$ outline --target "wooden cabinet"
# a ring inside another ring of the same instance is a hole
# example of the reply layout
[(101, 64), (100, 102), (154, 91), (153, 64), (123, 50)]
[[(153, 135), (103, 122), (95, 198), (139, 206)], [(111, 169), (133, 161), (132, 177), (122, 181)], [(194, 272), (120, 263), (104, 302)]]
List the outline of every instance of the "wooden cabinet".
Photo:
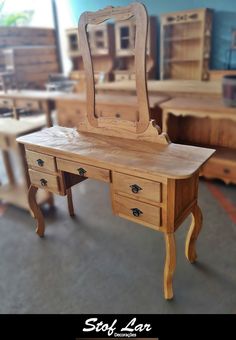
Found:
[[(87, 31), (89, 44), (92, 57), (95, 78), (96, 82), (100, 82), (105, 81), (112, 80), (112, 73), (114, 61), (115, 44), (114, 29), (114, 25), (110, 23), (111, 24), (101, 24), (96, 26), (92, 25), (88, 25)], [(67, 44), (68, 54), (72, 62), (72, 67), (71, 78), (79, 81), (80, 82), (84, 82), (84, 78), (85, 78), (79, 39), (78, 30), (77, 28), (71, 28), (66, 31), (67, 40)]]
[(191, 10), (165, 14), (161, 16), (161, 79), (174, 79), (197, 80), (209, 80), (209, 64), (211, 49), (212, 14), (211, 9), (197, 9), (195, 10)]
[[(134, 50), (135, 46), (136, 24), (134, 20), (130, 19), (124, 21), (116, 22), (115, 27), (116, 49), (116, 67), (114, 71), (116, 81), (125, 80), (134, 80), (135, 78)], [(149, 17), (149, 21), (147, 39), (147, 57), (146, 61), (147, 69), (147, 78), (150, 79), (155, 78), (156, 68), (156, 44), (157, 40), (156, 35), (156, 25), (157, 27), (156, 17)]]

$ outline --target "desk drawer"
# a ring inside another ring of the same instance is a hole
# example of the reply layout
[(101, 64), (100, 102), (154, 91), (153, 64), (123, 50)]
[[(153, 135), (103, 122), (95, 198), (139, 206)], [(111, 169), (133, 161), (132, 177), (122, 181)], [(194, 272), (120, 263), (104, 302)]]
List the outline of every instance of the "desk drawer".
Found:
[(31, 166), (39, 168), (43, 170), (49, 170), (47, 171), (55, 172), (56, 170), (56, 166), (55, 159), (54, 157), (27, 150), (26, 151), (26, 156), (28, 165)]
[(12, 108), (13, 106), (13, 101), (10, 99), (0, 99), (0, 107), (7, 108)]
[(130, 76), (127, 72), (127, 74), (121, 74), (117, 73), (116, 75), (115, 73), (115, 81), (118, 81), (129, 80)]
[(162, 202), (161, 201), (161, 183), (141, 178), (131, 176), (115, 172), (113, 174), (113, 190), (118, 193), (123, 193), (131, 195), (134, 198), (138, 200), (146, 199), (146, 200), (158, 203)]
[(56, 193), (60, 193), (59, 179), (57, 176), (41, 172), (35, 171), (30, 169), (29, 172), (30, 179), (32, 184), (40, 188)]
[(231, 182), (236, 183), (236, 165), (235, 163), (224, 160), (219, 161), (213, 157), (204, 166), (201, 172), (202, 175), (206, 177), (213, 178), (219, 178), (226, 182), (224, 183), (229, 183)]
[(36, 111), (40, 110), (40, 106), (38, 101), (33, 100), (29, 100), (17, 99), (15, 102), (16, 108), (21, 109)]
[(161, 223), (161, 208), (128, 198), (118, 195), (114, 195), (113, 199), (114, 199), (113, 203), (115, 215), (116, 214), (120, 216), (142, 224), (145, 223), (149, 225), (151, 225), (155, 227), (160, 227)]
[(67, 172), (79, 175), (87, 178), (91, 178), (100, 180), (106, 182), (110, 182), (110, 171), (108, 170), (97, 167), (92, 166), (81, 163), (73, 162), (61, 159), (57, 159), (57, 165), (58, 169)]

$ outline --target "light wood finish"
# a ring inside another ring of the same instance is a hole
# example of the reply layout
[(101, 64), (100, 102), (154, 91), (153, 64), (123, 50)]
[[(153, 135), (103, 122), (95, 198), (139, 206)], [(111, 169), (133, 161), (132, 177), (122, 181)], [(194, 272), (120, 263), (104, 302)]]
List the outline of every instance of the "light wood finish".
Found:
[(39, 187), (31, 185), (28, 192), (28, 200), (30, 208), (34, 218), (36, 219), (37, 223), (36, 229), (36, 233), (41, 237), (45, 236), (44, 235), (45, 227), (44, 218), (42, 213), (38, 205), (36, 199), (36, 195)]
[(59, 184), (58, 177), (53, 175), (36, 171), (32, 170), (29, 170), (30, 180), (31, 180), (31, 184), (39, 188), (41, 188), (49, 191), (55, 193), (60, 193), (60, 189)]
[[(114, 209), (114, 213), (119, 216), (143, 225), (150, 227), (154, 229), (158, 229), (161, 225), (161, 208), (132, 199), (122, 196), (115, 194), (113, 198), (114, 202), (113, 201)], [(137, 211), (137, 216), (135, 216), (135, 208)]]
[(167, 300), (172, 299), (173, 297), (173, 289), (172, 284), (173, 280), (173, 276), (176, 266), (176, 246), (175, 237), (174, 233), (167, 233), (164, 235), (165, 239), (166, 251), (166, 255), (164, 271), (164, 295)]
[(106, 182), (110, 182), (110, 171), (108, 170), (96, 167), (86, 164), (79, 162), (74, 162), (68, 161), (61, 159), (57, 159), (57, 165), (59, 170), (64, 171), (85, 177), (100, 180)]
[(52, 92), (48, 91), (23, 90), (20, 91), (16, 90), (9, 90), (6, 92), (0, 92), (0, 107), (5, 107), (4, 101), (9, 102), (9, 106), (13, 109), (13, 115), (15, 119), (20, 119), (19, 111), (16, 109), (23, 109), (27, 111), (31, 111), (33, 113), (44, 112), (46, 116), (47, 127), (49, 127), (53, 125), (52, 117), (52, 113), (55, 108), (55, 101), (59, 98), (67, 95), (63, 92), (53, 91)]
[(210, 70), (209, 72), (210, 76), (210, 80), (213, 81), (217, 81), (215, 80), (221, 81), (224, 76), (227, 75), (236, 75), (236, 70)]
[(73, 202), (72, 193), (71, 188), (70, 188), (66, 190), (67, 200), (68, 206), (68, 210), (71, 217), (74, 217), (75, 216)]
[(56, 170), (55, 158), (47, 155), (36, 153), (38, 152), (34, 152), (26, 150), (26, 156), (28, 164), (33, 167), (38, 168), (41, 170), (43, 169), (43, 170), (55, 172)]
[[(126, 96), (124, 99), (124, 96), (104, 94), (97, 94), (96, 97), (96, 117), (115, 118), (119, 118), (123, 120), (133, 121), (133, 122), (137, 120), (139, 115), (138, 111), (137, 96)], [(57, 116), (58, 124), (65, 127), (76, 127), (79, 121), (84, 122), (86, 118), (86, 97), (84, 93), (80, 94), (63, 96), (59, 99), (56, 100), (56, 104)], [(151, 118), (156, 120), (158, 125), (161, 125), (161, 113), (159, 105), (165, 101), (169, 100), (170, 98), (166, 96), (149, 96), (149, 103), (151, 111)]]
[(73, 129), (56, 126), (29, 135), (18, 138), (18, 142), (25, 144), (28, 150), (44, 153), (51, 156), (67, 160), (99, 167), (102, 168), (129, 174), (129, 168), (132, 175), (141, 174), (141, 178), (153, 179), (162, 176), (170, 178), (178, 179), (191, 177), (206, 161), (215, 151), (211, 149), (180, 145), (172, 143), (165, 145), (166, 144), (151, 143), (140, 140), (140, 141), (122, 138), (112, 137), (95, 134), (79, 133)]
[[(128, 80), (135, 80), (135, 60), (134, 56), (136, 27), (136, 23), (134, 19), (118, 21), (115, 24), (115, 31), (116, 53), (117, 66), (114, 70), (115, 77), (115, 81)], [(146, 60), (147, 78), (151, 79), (155, 78), (156, 72), (156, 45), (157, 39), (156, 30), (157, 24), (156, 17), (151, 16), (148, 20), (147, 44), (147, 48), (146, 53), (147, 53)]]
[[(174, 80), (148, 80), (147, 85), (149, 95), (166, 95), (170, 97), (182, 97), (213, 98), (221, 98), (222, 94), (222, 88), (221, 81), (207, 81), (207, 82), (195, 80), (180, 80), (182, 81)], [(96, 84), (96, 89), (98, 93), (110, 94), (129, 95), (134, 95), (136, 90), (135, 86), (135, 81), (128, 80), (130, 81), (111, 82), (107, 82), (102, 84)]]
[(199, 207), (200, 206), (195, 205), (192, 211), (192, 222), (189, 231), (187, 235), (185, 249), (185, 254), (187, 258), (191, 263), (195, 262), (197, 258), (196, 249), (196, 243), (197, 239), (202, 227), (202, 213)]
[(209, 79), (209, 75), (208, 66), (210, 58), (211, 46), (212, 15), (212, 11), (208, 9), (193, 9), (195, 10), (190, 10), (164, 14), (161, 17), (161, 68), (160, 72), (162, 81), (164, 79), (206, 80)]
[[(8, 183), (0, 186), (0, 199), (5, 202), (9, 203), (26, 210), (30, 210), (30, 208), (27, 199), (27, 192), (29, 185), (28, 171), (28, 167), (25, 160), (25, 154), (23, 146), (18, 144), (16, 141), (16, 138), (22, 135), (41, 129), (44, 125), (38, 122), (18, 121), (14, 119), (8, 118), (0, 119), (0, 148), (2, 152), (3, 160), (8, 180)], [(18, 160), (17, 167), (21, 169), (20, 174), (20, 179), (15, 177), (14, 168), (10, 155), (11, 152), (17, 154)], [(51, 206), (52, 201), (50, 201), (52, 194), (46, 194), (44, 192), (38, 194), (37, 201), (39, 205), (46, 203), (49, 203)]]
[(142, 178), (126, 175), (121, 173), (113, 172), (113, 190), (119, 194), (127, 194), (137, 200), (150, 201), (149, 203), (155, 203), (153, 202), (160, 203), (161, 201), (161, 183), (147, 180)]
[[(164, 274), (164, 290), (166, 299), (171, 299), (173, 295), (172, 282), (176, 259), (174, 233), (188, 215), (196, 212), (199, 171), (201, 167), (213, 154), (214, 150), (175, 144), (171, 143), (167, 135), (161, 132), (155, 121), (150, 120), (149, 106), (146, 88), (145, 67), (145, 59), (146, 49), (145, 42), (147, 30), (147, 14), (143, 5), (139, 3), (134, 3), (124, 8), (120, 7), (116, 8), (110, 7), (95, 13), (87, 12), (82, 15), (79, 22), (80, 37), (87, 79), (87, 109), (84, 121), (78, 123), (78, 129), (59, 127), (54, 127), (16, 139), (28, 150), (56, 158), (57, 173), (49, 173), (54, 179), (58, 178), (60, 185), (60, 194), (65, 195), (72, 186), (89, 177), (107, 181), (110, 185), (112, 205), (114, 213), (122, 217), (164, 233), (166, 242), (166, 258)], [(117, 117), (97, 117), (93, 74), (90, 69), (91, 64), (90, 53), (87, 41), (86, 24), (99, 24), (111, 17), (120, 20), (136, 17), (137, 29), (135, 55), (139, 54), (140, 58), (136, 65), (136, 75), (139, 115), (136, 121), (122, 120)], [(43, 226), (38, 226), (41, 236), (44, 232), (44, 225), (39, 214), (38, 222)], [(33, 182), (37, 187), (39, 178), (48, 173), (39, 172)], [(192, 242), (195, 231), (191, 233), (189, 249), (193, 249), (194, 242)], [(34, 192), (29, 197), (35, 205)], [(38, 208), (34, 206), (35, 215), (37, 218)], [(130, 184), (134, 190), (130, 193)], [(51, 189), (55, 189), (54, 183)]]
[(235, 108), (231, 107), (226, 107), (221, 99), (185, 98), (175, 98), (160, 105), (163, 111), (163, 118), (162, 125), (163, 131), (167, 133), (173, 141), (181, 143), (204, 146), (211, 146), (216, 149), (216, 153), (202, 169), (201, 174), (208, 178), (217, 178), (222, 180), (226, 183), (236, 183), (236, 140), (235, 136), (236, 120)]

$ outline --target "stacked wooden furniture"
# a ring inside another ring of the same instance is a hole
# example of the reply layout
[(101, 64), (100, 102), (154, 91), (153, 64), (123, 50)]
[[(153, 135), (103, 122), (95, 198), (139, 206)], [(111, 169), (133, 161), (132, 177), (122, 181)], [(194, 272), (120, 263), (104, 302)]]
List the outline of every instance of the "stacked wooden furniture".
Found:
[[(127, 96), (124, 101), (124, 96), (114, 95), (108, 95), (96, 95), (96, 117), (116, 117), (122, 119), (127, 119), (131, 121), (136, 121), (138, 113), (137, 102), (137, 96)], [(86, 103), (86, 98), (85, 94), (76, 93), (72, 94), (61, 95), (56, 101), (57, 121), (60, 126), (69, 127), (76, 127), (79, 120), (80, 121), (84, 121), (86, 117), (87, 108)], [(162, 126), (162, 113), (159, 105), (164, 102), (170, 99), (169, 97), (165, 96), (149, 96), (149, 101), (151, 118), (156, 120), (158, 125)]]
[[(112, 80), (113, 76), (112, 72), (114, 64), (114, 54), (115, 50), (114, 39), (115, 41), (114, 32), (114, 25), (111, 23), (107, 24), (102, 24), (98, 26), (90, 25), (88, 28), (88, 32), (90, 49), (93, 60), (94, 70), (94, 75), (96, 82), (100, 82)], [(83, 84), (85, 80), (85, 76), (82, 58), (82, 51), (80, 47), (79, 38), (77, 28), (71, 28), (66, 31), (67, 39), (68, 50), (68, 54), (72, 62), (72, 70), (70, 74), (71, 79), (77, 80)]]
[[(116, 66), (114, 71), (115, 77), (115, 81), (128, 80), (135, 80), (135, 64), (134, 57), (135, 39), (136, 25), (135, 18), (131, 20), (116, 22), (115, 27), (116, 49)], [(157, 26), (156, 17), (149, 17), (149, 21), (147, 39), (147, 55), (146, 62), (147, 78), (151, 79), (155, 78), (156, 74), (156, 45), (157, 41), (156, 28)]]
[[(29, 181), (28, 168), (25, 159), (24, 148), (16, 142), (16, 138), (25, 134), (40, 130), (44, 126), (42, 123), (25, 121), (20, 121), (10, 118), (0, 119), (0, 147), (8, 181), (2, 185), (0, 185), (0, 200), (30, 211), (27, 196), (30, 180)], [(42, 191), (40, 191), (37, 200), (39, 205), (46, 203), (53, 205), (53, 201), (52, 194)], [(11, 154), (15, 154), (15, 163), (12, 163)], [(16, 168), (17, 172), (14, 171)]]
[(60, 72), (59, 68), (57, 51), (55, 33), (54, 29), (19, 27), (0, 27), (0, 34), (1, 64), (5, 71), (9, 71), (15, 73), (16, 82), (15, 87), (22, 88), (43, 88), (48, 79), (49, 74)]
[(211, 48), (212, 13), (212, 11), (208, 9), (195, 9), (197, 10), (192, 10), (170, 13), (161, 16), (161, 79), (205, 80), (209, 79), (209, 64)]
[[(84, 121), (78, 121), (77, 130), (61, 127), (54, 127), (19, 138), (18, 142), (25, 146), (31, 183), (29, 191), (29, 203), (37, 222), (37, 232), (40, 237), (44, 235), (45, 228), (43, 216), (35, 199), (36, 192), (40, 188), (62, 195), (66, 194), (74, 184), (90, 178), (110, 183), (112, 205), (114, 214), (129, 220), (151, 228), (164, 234), (166, 246), (166, 256), (164, 274), (164, 285), (165, 299), (173, 298), (172, 282), (176, 261), (175, 232), (188, 215), (192, 213), (193, 219), (186, 241), (186, 255), (190, 262), (194, 262), (196, 258), (195, 242), (201, 228), (202, 216), (197, 202), (198, 194), (198, 178), (200, 168), (214, 152), (214, 150), (174, 144), (170, 142), (167, 134), (162, 133), (154, 120), (150, 120), (146, 83), (146, 38), (148, 23), (148, 17), (144, 6), (139, 3), (133, 3), (127, 7), (107, 8), (97, 12), (86, 12), (80, 17), (79, 26), (83, 60), (86, 74), (87, 96), (87, 115)], [(137, 88), (137, 94), (138, 112), (135, 120), (114, 116), (105, 117), (96, 115), (96, 104), (95, 87), (86, 29), (88, 24), (99, 24), (111, 18), (118, 20), (126, 19), (137, 17), (136, 26), (135, 65)], [(72, 200), (69, 198), (69, 211), (73, 214)], [(42, 167), (38, 166), (37, 159), (42, 159)]]
[(163, 110), (163, 131), (167, 132), (170, 137), (174, 142), (201, 146), (212, 147), (216, 149), (216, 153), (202, 169), (201, 174), (208, 178), (215, 178), (223, 180), (226, 183), (236, 183), (236, 137), (235, 133), (236, 125), (236, 109), (232, 107), (226, 107), (223, 103), (221, 99), (187, 98), (175, 98), (160, 105)]

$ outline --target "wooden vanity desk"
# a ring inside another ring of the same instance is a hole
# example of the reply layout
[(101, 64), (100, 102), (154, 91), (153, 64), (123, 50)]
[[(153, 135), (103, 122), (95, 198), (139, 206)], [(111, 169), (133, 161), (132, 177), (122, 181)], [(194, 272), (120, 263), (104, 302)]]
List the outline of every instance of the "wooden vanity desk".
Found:
[[(200, 168), (214, 152), (215, 150), (174, 144), (169, 141), (167, 134), (161, 132), (154, 120), (150, 120), (145, 74), (145, 49), (147, 30), (147, 14), (144, 6), (139, 3), (134, 3), (127, 7), (110, 7), (95, 13), (89, 12), (82, 14), (79, 24), (80, 43), (82, 48), (87, 79), (87, 116), (85, 120), (78, 123), (77, 129), (54, 127), (19, 138), (18, 142), (24, 144), (28, 162), (31, 185), (29, 192), (29, 202), (37, 223), (36, 233), (43, 237), (45, 229), (43, 216), (36, 202), (35, 197), (38, 188), (44, 188), (50, 192), (65, 195), (72, 186), (84, 180), (91, 178), (110, 183), (112, 209), (115, 215), (141, 224), (163, 233), (166, 246), (166, 256), (164, 274), (164, 294), (166, 299), (173, 298), (172, 280), (176, 262), (175, 232), (188, 215), (192, 213), (192, 221), (186, 242), (186, 256), (190, 262), (194, 262), (196, 258), (195, 243), (202, 225), (202, 215), (197, 203), (198, 193), (198, 178)], [(120, 119), (116, 117), (95, 117), (95, 91), (89, 45), (87, 41), (86, 28), (88, 23), (98, 24), (110, 18), (118, 20), (126, 20), (131, 17), (137, 17), (135, 54), (137, 91), (139, 114), (137, 121)], [(71, 215), (73, 215), (73, 205), (70, 199), (69, 206)]]

